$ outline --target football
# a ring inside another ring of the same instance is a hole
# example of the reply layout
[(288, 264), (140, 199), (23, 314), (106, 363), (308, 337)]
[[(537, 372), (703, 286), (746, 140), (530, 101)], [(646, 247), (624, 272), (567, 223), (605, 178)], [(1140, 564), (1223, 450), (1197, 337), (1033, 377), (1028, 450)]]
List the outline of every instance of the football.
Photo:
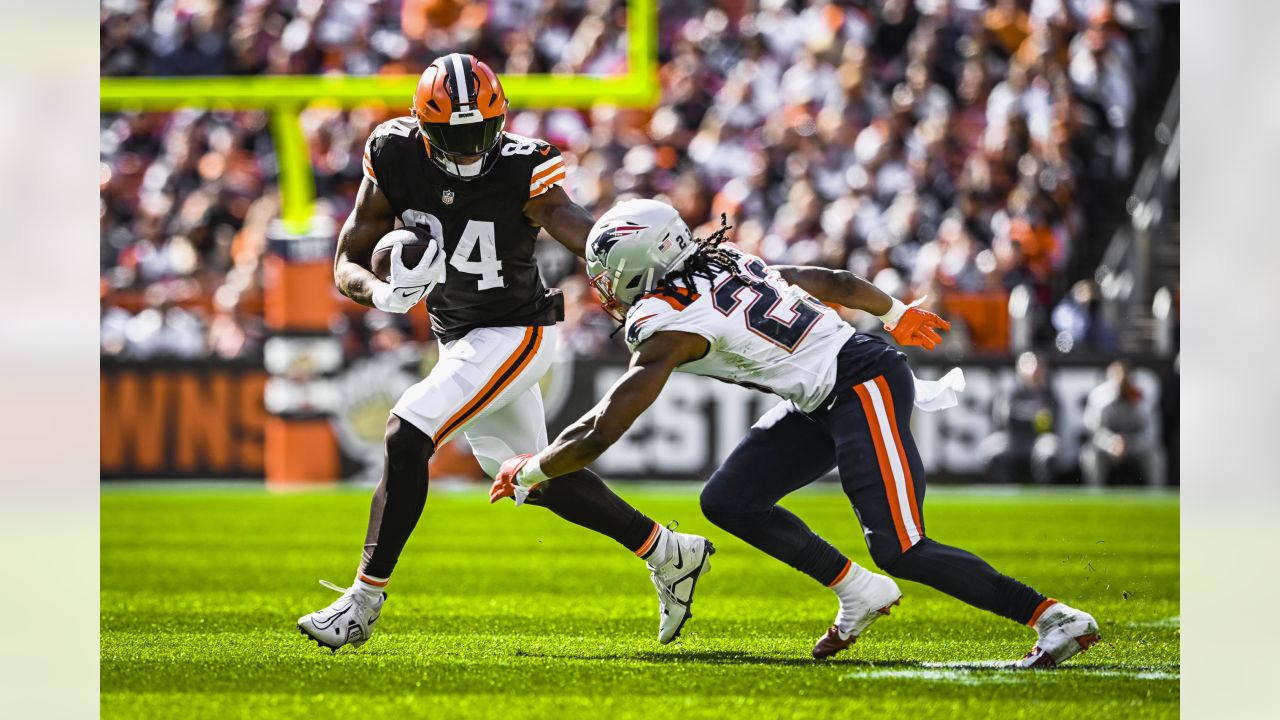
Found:
[(371, 258), (371, 270), (377, 278), (385, 282), (389, 281), (393, 245), (398, 242), (403, 244), (402, 261), (407, 268), (415, 268), (434, 241), (430, 233), (426, 229), (407, 226), (393, 230), (382, 237), (375, 246)]

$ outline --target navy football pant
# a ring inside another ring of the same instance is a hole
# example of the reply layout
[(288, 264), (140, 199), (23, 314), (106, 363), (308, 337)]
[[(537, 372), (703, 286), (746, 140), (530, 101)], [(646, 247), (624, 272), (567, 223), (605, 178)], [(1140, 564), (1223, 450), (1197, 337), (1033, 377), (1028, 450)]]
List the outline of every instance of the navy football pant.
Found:
[(1029, 621), (1045, 597), (1027, 586), (1000, 573), (976, 555), (926, 538), (923, 511), (925, 473), (909, 427), (914, 400), (914, 381), (904, 355), (892, 351), (875, 363), (873, 378), (835, 392), (822, 407), (808, 414), (784, 403), (762, 417), (704, 488), (701, 498), (703, 513), (716, 525), (827, 586), (835, 582), (849, 560), (792, 513), (777, 505), (778, 500), (837, 467), (842, 485), (861, 524), (871, 556), (878, 567), (893, 576), (926, 584), (972, 605), (1024, 624)]

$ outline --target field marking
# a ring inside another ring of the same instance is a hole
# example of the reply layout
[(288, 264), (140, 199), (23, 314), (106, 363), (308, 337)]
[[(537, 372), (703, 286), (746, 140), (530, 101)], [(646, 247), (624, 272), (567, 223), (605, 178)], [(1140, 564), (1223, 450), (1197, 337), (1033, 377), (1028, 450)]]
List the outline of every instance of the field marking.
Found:
[(1124, 627), (1135, 628), (1180, 628), (1180, 616), (1173, 616), (1157, 620), (1145, 621), (1132, 621), (1121, 623)]
[(1021, 671), (1008, 668), (1009, 660), (992, 661), (952, 662), (922, 662), (916, 667), (869, 667), (844, 674), (841, 679), (862, 680), (899, 679), (954, 683), (967, 686), (1024, 683), (1030, 676), (1039, 679), (1070, 679), (1082, 677), (1112, 677), (1138, 680), (1169, 681), (1180, 681), (1180, 672), (1177, 666), (1161, 667), (1092, 667), (1088, 666), (1074, 667), (1068, 665), (1058, 670), (1048, 671)]

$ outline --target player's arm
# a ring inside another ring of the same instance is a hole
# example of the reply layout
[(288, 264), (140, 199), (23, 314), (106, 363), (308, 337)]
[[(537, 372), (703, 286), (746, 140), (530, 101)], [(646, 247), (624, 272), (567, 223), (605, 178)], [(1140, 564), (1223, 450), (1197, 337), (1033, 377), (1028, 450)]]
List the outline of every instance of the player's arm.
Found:
[(618, 440), (635, 421), (656, 399), (673, 371), (680, 365), (704, 356), (708, 349), (708, 341), (697, 334), (675, 331), (659, 331), (641, 343), (633, 355), (629, 369), (612, 387), (594, 408), (562, 432), (551, 445), (535, 456), (521, 455), (504, 462), (490, 493), (490, 501), (494, 502), (503, 497), (515, 497), (519, 505), (527, 492), (548, 479), (568, 474), (586, 467)]
[(800, 287), (824, 303), (834, 303), (850, 308), (865, 311), (877, 316), (885, 315), (892, 310), (894, 299), (866, 280), (847, 270), (831, 270), (826, 268), (807, 266), (769, 266), (787, 282)]
[(936, 331), (950, 329), (950, 323), (933, 313), (915, 307), (923, 298), (909, 305), (881, 291), (875, 285), (847, 270), (834, 270), (810, 266), (771, 266), (786, 282), (800, 287), (824, 303), (832, 303), (868, 312), (878, 317), (897, 342), (902, 345), (921, 345), (931, 350), (942, 340)]
[(413, 268), (406, 267), (401, 260), (402, 244), (396, 242), (391, 251), (391, 264), (389, 282), (380, 281), (371, 270), (372, 254), (379, 240), (394, 228), (395, 214), (387, 198), (375, 182), (366, 175), (359, 188), (355, 206), (340, 231), (335, 256), (334, 272), (335, 284), (344, 295), (361, 304), (391, 313), (406, 313), (422, 299), (444, 275), (444, 255), (438, 248), (428, 251)]
[(584, 257), (587, 238), (595, 221), (591, 214), (572, 200), (561, 186), (557, 185), (526, 202), (524, 214), (534, 224), (545, 228), (550, 235), (577, 256)]
[(386, 196), (374, 182), (365, 176), (358, 190), (355, 205), (339, 232), (334, 267), (335, 283), (342, 294), (365, 306), (374, 307), (373, 291), (380, 282), (370, 269), (373, 250), (381, 237), (394, 229), (395, 214)]

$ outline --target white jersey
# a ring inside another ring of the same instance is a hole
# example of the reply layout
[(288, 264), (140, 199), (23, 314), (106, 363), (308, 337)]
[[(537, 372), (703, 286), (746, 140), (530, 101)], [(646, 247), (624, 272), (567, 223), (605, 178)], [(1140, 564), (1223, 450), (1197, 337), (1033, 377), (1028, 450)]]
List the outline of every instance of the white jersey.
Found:
[(679, 366), (678, 371), (707, 376), (772, 392), (808, 412), (816, 409), (829, 394), (835, 382), (837, 354), (855, 332), (837, 313), (797, 286), (788, 283), (759, 258), (725, 246), (747, 278), (723, 271), (712, 280), (696, 276), (696, 291), (687, 292), (682, 288), (652, 293), (639, 299), (627, 314), (624, 339), (631, 350), (657, 331), (679, 331), (701, 335), (711, 345), (705, 357)]

